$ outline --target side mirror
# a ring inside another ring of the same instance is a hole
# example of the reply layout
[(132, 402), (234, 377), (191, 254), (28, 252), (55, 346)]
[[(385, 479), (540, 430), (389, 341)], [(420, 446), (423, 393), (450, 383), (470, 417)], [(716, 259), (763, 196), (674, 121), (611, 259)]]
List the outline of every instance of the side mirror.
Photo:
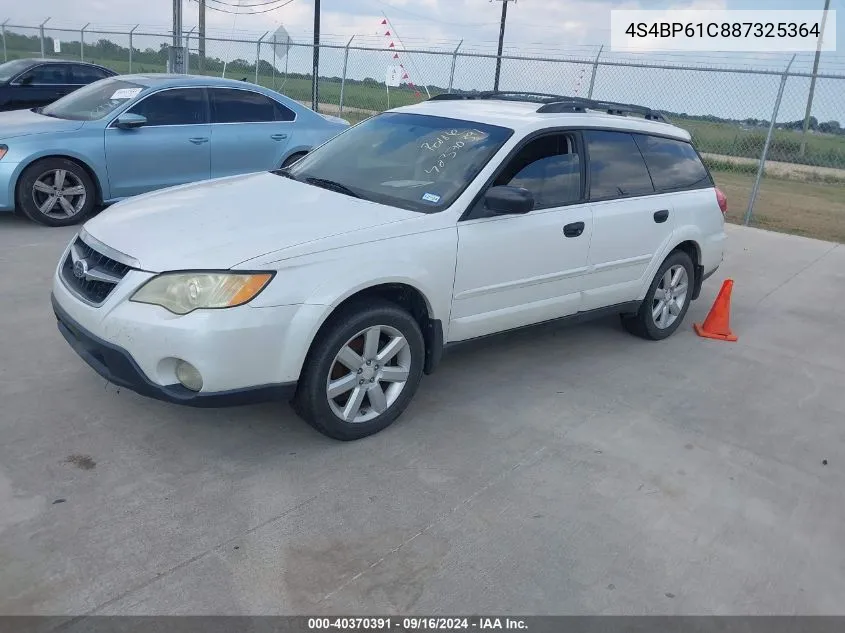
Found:
[(115, 122), (115, 127), (122, 129), (135, 129), (143, 126), (148, 122), (145, 116), (129, 113), (125, 113), (120, 115)]
[(24, 77), (19, 81), (20, 85), (24, 86), (28, 86), (32, 84), (34, 80), (34, 75), (29, 75)]
[(484, 198), (484, 204), (485, 208), (497, 215), (520, 214), (524, 214), (530, 212), (535, 207), (535, 201), (531, 192), (526, 189), (520, 187), (506, 186), (496, 186), (488, 190)]

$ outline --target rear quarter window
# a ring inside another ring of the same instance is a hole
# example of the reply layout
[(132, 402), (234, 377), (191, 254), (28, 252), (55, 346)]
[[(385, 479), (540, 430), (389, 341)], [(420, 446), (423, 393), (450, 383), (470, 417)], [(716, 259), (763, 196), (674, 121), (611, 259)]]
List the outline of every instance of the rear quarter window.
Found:
[(678, 140), (635, 133), (634, 137), (647, 165), (656, 190), (660, 192), (709, 187), (712, 186), (712, 181), (698, 154), (690, 143)]

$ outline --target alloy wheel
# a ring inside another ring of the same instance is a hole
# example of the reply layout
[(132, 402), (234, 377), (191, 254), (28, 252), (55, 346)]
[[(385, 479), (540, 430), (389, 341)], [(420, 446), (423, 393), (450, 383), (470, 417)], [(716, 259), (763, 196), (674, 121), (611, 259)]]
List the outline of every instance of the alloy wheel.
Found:
[(688, 290), (688, 276), (685, 267), (681, 265), (675, 265), (667, 269), (655, 290), (652, 305), (652, 317), (656, 326), (661, 329), (666, 329), (674, 323), (682, 312), (687, 300)]
[(359, 332), (347, 341), (336, 354), (326, 381), (326, 396), (332, 412), (340, 419), (350, 423), (368, 422), (386, 411), (398, 398), (404, 389), (409, 377), (411, 365), (411, 348), (404, 336), (396, 328), (377, 324)]
[(52, 169), (40, 175), (33, 184), (32, 191), (32, 198), (39, 211), (47, 217), (67, 218), (75, 216), (84, 208), (87, 197), (86, 189), (80, 178), (70, 171), (63, 169)]

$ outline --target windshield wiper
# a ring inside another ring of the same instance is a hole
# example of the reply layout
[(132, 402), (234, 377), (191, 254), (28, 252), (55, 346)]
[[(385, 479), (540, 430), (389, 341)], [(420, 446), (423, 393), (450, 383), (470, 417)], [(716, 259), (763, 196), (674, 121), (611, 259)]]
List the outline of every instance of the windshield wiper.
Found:
[(270, 171), (271, 173), (295, 180), (299, 181), (290, 171), (288, 167), (282, 168)]
[(341, 183), (331, 180), (314, 177), (305, 177), (305, 182), (309, 184), (330, 190), (356, 198), (363, 199), (365, 198)]

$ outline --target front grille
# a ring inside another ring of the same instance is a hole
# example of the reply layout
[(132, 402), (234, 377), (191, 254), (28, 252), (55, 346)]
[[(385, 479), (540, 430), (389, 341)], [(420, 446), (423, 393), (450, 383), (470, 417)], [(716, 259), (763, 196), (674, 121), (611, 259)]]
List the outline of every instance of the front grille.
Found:
[[(102, 304), (119, 282), (129, 272), (130, 267), (106, 256), (91, 247), (80, 239), (76, 238), (67, 257), (63, 263), (61, 274), (63, 279), (67, 286), (87, 302), (97, 305)], [(78, 264), (77, 268), (85, 268), (74, 272), (75, 262), (84, 261), (84, 267)]]

